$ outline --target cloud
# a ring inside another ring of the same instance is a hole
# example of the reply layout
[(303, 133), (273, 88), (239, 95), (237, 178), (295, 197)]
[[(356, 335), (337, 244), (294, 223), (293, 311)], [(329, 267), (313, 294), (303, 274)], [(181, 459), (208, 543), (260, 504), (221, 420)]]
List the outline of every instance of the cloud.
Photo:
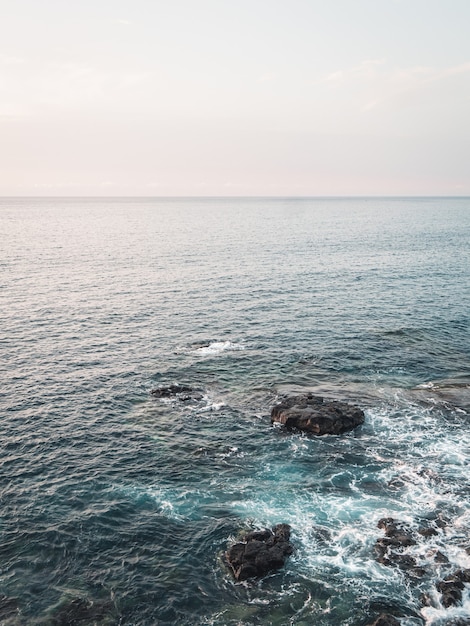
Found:
[(369, 59), (363, 61), (359, 64), (350, 68), (341, 69), (333, 72), (324, 77), (322, 82), (339, 82), (343, 80), (347, 81), (352, 79), (363, 78), (373, 78), (377, 73), (377, 68), (386, 64), (386, 59)]
[(326, 77), (326, 81), (338, 81), (342, 79), (343, 79), (344, 75), (343, 71), (339, 70), (330, 74)]
[(393, 99), (403, 98), (429, 88), (431, 84), (470, 73), (470, 62), (466, 62), (456, 65), (443, 68), (422, 65), (405, 67), (392, 66), (386, 59), (369, 59), (351, 67), (338, 70), (325, 76), (321, 82), (328, 84), (336, 90), (345, 90), (356, 95), (355, 103), (362, 112), (368, 112)]

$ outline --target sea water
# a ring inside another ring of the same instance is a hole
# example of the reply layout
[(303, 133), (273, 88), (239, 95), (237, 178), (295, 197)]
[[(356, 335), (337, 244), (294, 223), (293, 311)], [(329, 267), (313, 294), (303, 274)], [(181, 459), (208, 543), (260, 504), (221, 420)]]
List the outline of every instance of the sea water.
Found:
[[(116, 198), (86, 199), (1, 199), (0, 204), (1, 333), (0, 444), (0, 622), (7, 624), (79, 624), (251, 626), (366, 625), (383, 612), (394, 614), (403, 625), (470, 623), (470, 591), (466, 585), (461, 604), (445, 609), (435, 584), (458, 569), (470, 568), (470, 393), (469, 280), (470, 202), (469, 198), (187, 199)], [(365, 425), (343, 436), (306, 437), (270, 425), (270, 409), (281, 396), (307, 391), (356, 404), (365, 411)], [(294, 552), (283, 569), (257, 581), (236, 584), (223, 561), (223, 552), (244, 530), (282, 523), (291, 524)], [(438, 533), (406, 549), (423, 571), (420, 576), (378, 562), (374, 544), (384, 533), (376, 525), (381, 517), (393, 517), (415, 530), (430, 524)], [(150, 390), (176, 384), (191, 387), (195, 393), (156, 399)]]

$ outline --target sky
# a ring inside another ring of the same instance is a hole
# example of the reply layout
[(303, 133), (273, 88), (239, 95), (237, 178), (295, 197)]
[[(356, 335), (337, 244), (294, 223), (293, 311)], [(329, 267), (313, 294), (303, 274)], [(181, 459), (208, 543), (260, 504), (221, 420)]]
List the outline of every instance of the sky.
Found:
[(0, 196), (210, 196), (470, 195), (470, 0), (79, 0), (0, 0)]

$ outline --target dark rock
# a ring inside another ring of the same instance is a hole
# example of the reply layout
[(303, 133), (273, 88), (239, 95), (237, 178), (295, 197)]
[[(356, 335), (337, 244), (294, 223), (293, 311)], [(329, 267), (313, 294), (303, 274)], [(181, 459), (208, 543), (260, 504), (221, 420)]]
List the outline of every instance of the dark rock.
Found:
[(438, 514), (437, 518), (434, 521), (434, 522), (438, 528), (445, 528), (448, 524), (448, 520), (445, 519), (442, 515), (443, 514)]
[(374, 548), (377, 556), (377, 561), (384, 565), (397, 567), (416, 577), (423, 577), (426, 571), (422, 568), (417, 566), (416, 560), (410, 555), (404, 553), (404, 549), (408, 547), (416, 544), (411, 531), (404, 523), (397, 521), (392, 518), (381, 518), (378, 523), (378, 527), (384, 530), (386, 537), (380, 538), (376, 541)]
[(430, 594), (428, 593), (422, 593), (420, 597), (421, 605), (429, 607), (434, 606), (433, 600)]
[(394, 478), (387, 483), (389, 488), (390, 488), (397, 491), (402, 489), (406, 486), (403, 480), (399, 478)]
[(314, 540), (323, 545), (328, 545), (331, 540), (331, 533), (329, 529), (319, 526), (313, 526), (311, 531), (311, 535)]
[(381, 614), (374, 622), (369, 625), (370, 626), (398, 626), (401, 624), (400, 623), (396, 618), (391, 615), (387, 614)]
[(470, 569), (466, 569), (462, 570), (458, 570), (456, 574), (464, 583), (470, 583)]
[(275, 538), (284, 541), (288, 542), (290, 539), (291, 529), (289, 525), (284, 523), (285, 524), (279, 524), (273, 527), (273, 533)]
[(462, 597), (462, 590), (464, 589), (464, 585), (461, 581), (447, 577), (446, 579), (437, 583), (436, 586), (438, 590), (441, 594), (441, 602), (443, 606), (447, 608), (457, 604), (461, 601)]
[(383, 529), (386, 536), (393, 539), (397, 545), (401, 545), (403, 547), (414, 545), (417, 543), (413, 538), (411, 529), (401, 522), (396, 521), (392, 518), (381, 518), (377, 524), (378, 528)]
[(434, 536), (438, 534), (437, 530), (431, 527), (423, 527), (419, 529), (418, 528), (418, 533), (424, 537), (429, 537)]
[(266, 541), (271, 538), (273, 534), (269, 529), (265, 529), (265, 530), (251, 532), (245, 535), (244, 540), (245, 542), (258, 541)]
[(293, 551), (293, 547), (290, 541), (290, 527), (286, 524), (279, 524), (271, 530), (254, 531), (246, 534), (241, 541), (232, 545), (225, 554), (225, 559), (232, 570), (236, 581), (242, 581), (251, 578), (258, 578), (283, 567), (286, 559)]
[(438, 563), (449, 563), (449, 560), (446, 555), (444, 555), (441, 551), (437, 550), (436, 551), (434, 555), (434, 560)]
[(464, 570), (458, 570), (441, 581), (436, 584), (437, 589), (441, 594), (441, 603), (446, 608), (456, 605), (462, 601), (462, 591), (464, 588), (464, 583), (470, 583), (470, 569), (466, 569)]
[(203, 396), (200, 392), (188, 386), (175, 384), (171, 384), (165, 387), (161, 387), (151, 390), (151, 395), (156, 398), (176, 398), (181, 401), (200, 400)]
[(351, 430), (364, 422), (364, 412), (357, 407), (339, 401), (325, 401), (320, 397), (309, 394), (295, 396), (285, 399), (273, 407), (271, 414), (271, 422), (283, 424), (288, 430), (297, 429), (314, 435), (335, 434), (341, 434)]

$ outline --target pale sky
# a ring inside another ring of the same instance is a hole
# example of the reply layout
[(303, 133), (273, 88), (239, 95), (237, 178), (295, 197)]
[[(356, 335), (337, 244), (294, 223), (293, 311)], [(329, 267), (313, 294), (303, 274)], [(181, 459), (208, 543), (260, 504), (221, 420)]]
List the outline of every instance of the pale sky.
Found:
[(470, 195), (470, 0), (0, 0), (0, 195), (82, 196), (253, 195)]

